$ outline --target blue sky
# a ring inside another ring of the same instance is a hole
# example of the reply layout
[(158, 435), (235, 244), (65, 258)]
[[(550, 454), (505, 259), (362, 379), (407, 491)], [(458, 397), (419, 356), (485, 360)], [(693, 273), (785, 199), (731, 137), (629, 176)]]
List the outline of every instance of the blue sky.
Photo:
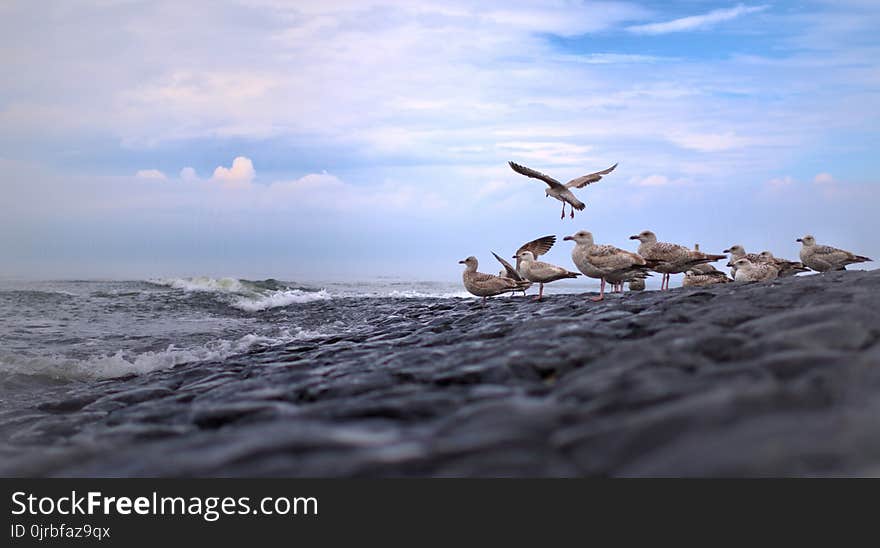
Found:
[[(591, 230), (599, 242), (635, 249), (628, 236), (650, 228), (662, 239), (718, 251), (735, 243), (793, 258), (802, 234), (867, 255), (880, 256), (878, 205), (880, 174), (880, 3), (870, 0), (781, 2), (596, 2), (552, 1), (458, 2), (346, 1), (152, 2), (96, 0), (46, 3), (6, 2), (0, 5), (0, 55), (6, 77), (0, 83), (0, 277), (55, 278), (135, 278), (198, 275), (318, 280), (385, 276), (432, 280), (457, 279), (461, 257), (477, 255), (485, 272), (497, 270), (489, 250), (507, 254), (534, 236)], [(588, 207), (573, 220), (560, 221), (558, 202), (544, 198), (542, 184), (519, 176), (506, 166), (511, 159), (564, 180), (620, 162), (617, 171), (579, 194)], [(560, 241), (547, 259), (569, 266), (569, 243)]]

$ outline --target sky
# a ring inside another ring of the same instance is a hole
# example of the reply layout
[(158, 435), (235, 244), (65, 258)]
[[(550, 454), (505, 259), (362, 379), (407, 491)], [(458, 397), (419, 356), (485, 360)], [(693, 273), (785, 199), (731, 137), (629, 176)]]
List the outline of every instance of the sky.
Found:
[[(490, 250), (509, 257), (524, 242), (549, 233), (561, 238), (545, 259), (571, 268), (570, 244), (560, 237), (587, 228), (598, 242), (636, 250), (629, 236), (649, 228), (665, 240), (717, 252), (734, 244), (794, 259), (802, 234), (865, 255), (880, 257), (880, 3), (873, 0), (809, 0), (792, 2), (488, 0), (483, 2), (374, 0), (179, 2), (114, 0), (59, 2), (6, 1), (0, 10), (0, 278), (67, 279), (139, 279), (176, 276), (222, 276), (308, 280), (395, 278), (429, 280), (457, 280), (465, 256), (477, 256), (485, 273), (498, 271)], [(603, 181), (576, 192), (588, 206), (573, 219), (559, 220), (560, 203), (544, 196), (545, 184), (510, 171), (509, 159), (564, 180), (620, 163)]]

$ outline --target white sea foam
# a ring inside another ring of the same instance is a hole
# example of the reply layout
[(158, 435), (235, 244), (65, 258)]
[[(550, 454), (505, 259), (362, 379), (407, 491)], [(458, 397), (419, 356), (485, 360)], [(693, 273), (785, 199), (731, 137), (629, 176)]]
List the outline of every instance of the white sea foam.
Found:
[(253, 312), (265, 310), (273, 308), (284, 307), (294, 304), (306, 303), (315, 301), (331, 299), (331, 295), (325, 290), (314, 292), (303, 291), (298, 289), (290, 290), (278, 290), (270, 291), (255, 297), (241, 297), (232, 302), (231, 306), (247, 312)]
[(226, 300), (230, 306), (248, 312), (254, 312), (333, 298), (326, 290), (310, 291), (299, 289), (271, 289), (259, 287), (248, 281), (231, 278), (220, 278), (198, 277), (196, 278), (178, 278), (150, 280), (150, 283), (183, 290), (187, 292), (206, 292), (222, 294), (230, 297)]
[(279, 345), (298, 340), (305, 340), (328, 335), (319, 331), (296, 328), (292, 331), (284, 328), (276, 337), (248, 334), (234, 341), (226, 340), (217, 340), (191, 348), (177, 348), (174, 344), (161, 351), (149, 351), (134, 355), (121, 350), (109, 355), (105, 354), (84, 359), (75, 359), (56, 355), (50, 356), (24, 356), (12, 354), (0, 353), (0, 374), (14, 374), (40, 376), (72, 380), (95, 380), (115, 378), (130, 375), (140, 375), (186, 363), (220, 360), (236, 355), (245, 353), (255, 348)]
[(296, 288), (270, 289), (259, 287), (253, 282), (231, 278), (194, 277), (184, 278), (152, 279), (150, 283), (182, 290), (188, 292), (208, 292), (231, 296), (230, 305), (244, 311), (253, 312), (292, 305), (336, 298), (448, 299), (474, 297), (462, 289), (456, 291), (453, 284), (441, 284), (441, 287), (432, 287), (430, 283), (404, 289), (389, 287), (377, 287), (374, 282), (367, 282), (362, 286), (356, 283), (348, 283), (330, 290), (310, 291)]
[(451, 292), (428, 292), (412, 289), (410, 290), (394, 290), (385, 295), (378, 295), (381, 296), (386, 296), (392, 298), (422, 298), (437, 299), (460, 298), (472, 298), (473, 296), (465, 291)]
[(192, 292), (198, 291), (203, 292), (237, 293), (242, 292), (247, 290), (240, 280), (232, 278), (223, 278), (196, 277), (192, 278), (176, 278), (158, 279), (148, 280), (151, 283)]

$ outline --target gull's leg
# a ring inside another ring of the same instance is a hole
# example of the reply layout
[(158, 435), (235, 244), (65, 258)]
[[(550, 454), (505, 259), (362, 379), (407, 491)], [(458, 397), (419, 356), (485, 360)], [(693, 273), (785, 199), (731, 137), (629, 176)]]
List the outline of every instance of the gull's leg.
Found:
[(575, 215), (574, 211), (574, 207), (572, 206), (570, 209), (570, 217), (573, 219)]
[(562, 210), (561, 217), (559, 218), (564, 219), (565, 217), (565, 202), (563, 202), (562, 205)]
[(538, 296), (533, 298), (533, 301), (538, 301), (542, 300), (543, 292), (543, 283), (540, 283), (539, 286), (539, 294)]
[(604, 278), (602, 278), (600, 284), (600, 296), (591, 298), (592, 301), (596, 302), (600, 301), (604, 299), (604, 291), (606, 283)]

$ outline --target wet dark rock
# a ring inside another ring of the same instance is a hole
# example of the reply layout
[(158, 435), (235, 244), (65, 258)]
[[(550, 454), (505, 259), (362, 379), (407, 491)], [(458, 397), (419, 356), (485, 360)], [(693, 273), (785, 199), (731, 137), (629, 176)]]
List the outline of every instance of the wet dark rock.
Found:
[(539, 304), (517, 296), (490, 300), (485, 307), (477, 300), (379, 299), (317, 302), (297, 305), (305, 318), (358, 316), (365, 327), (361, 331), (266, 348), (222, 362), (187, 364), (137, 377), (27, 388), (27, 394), (0, 407), (0, 475), (51, 476), (486, 476), (875, 475), (880, 468), (880, 434), (876, 427), (880, 400), (880, 272), (837, 272), (766, 283), (615, 295), (595, 304), (581, 295), (551, 295)]

